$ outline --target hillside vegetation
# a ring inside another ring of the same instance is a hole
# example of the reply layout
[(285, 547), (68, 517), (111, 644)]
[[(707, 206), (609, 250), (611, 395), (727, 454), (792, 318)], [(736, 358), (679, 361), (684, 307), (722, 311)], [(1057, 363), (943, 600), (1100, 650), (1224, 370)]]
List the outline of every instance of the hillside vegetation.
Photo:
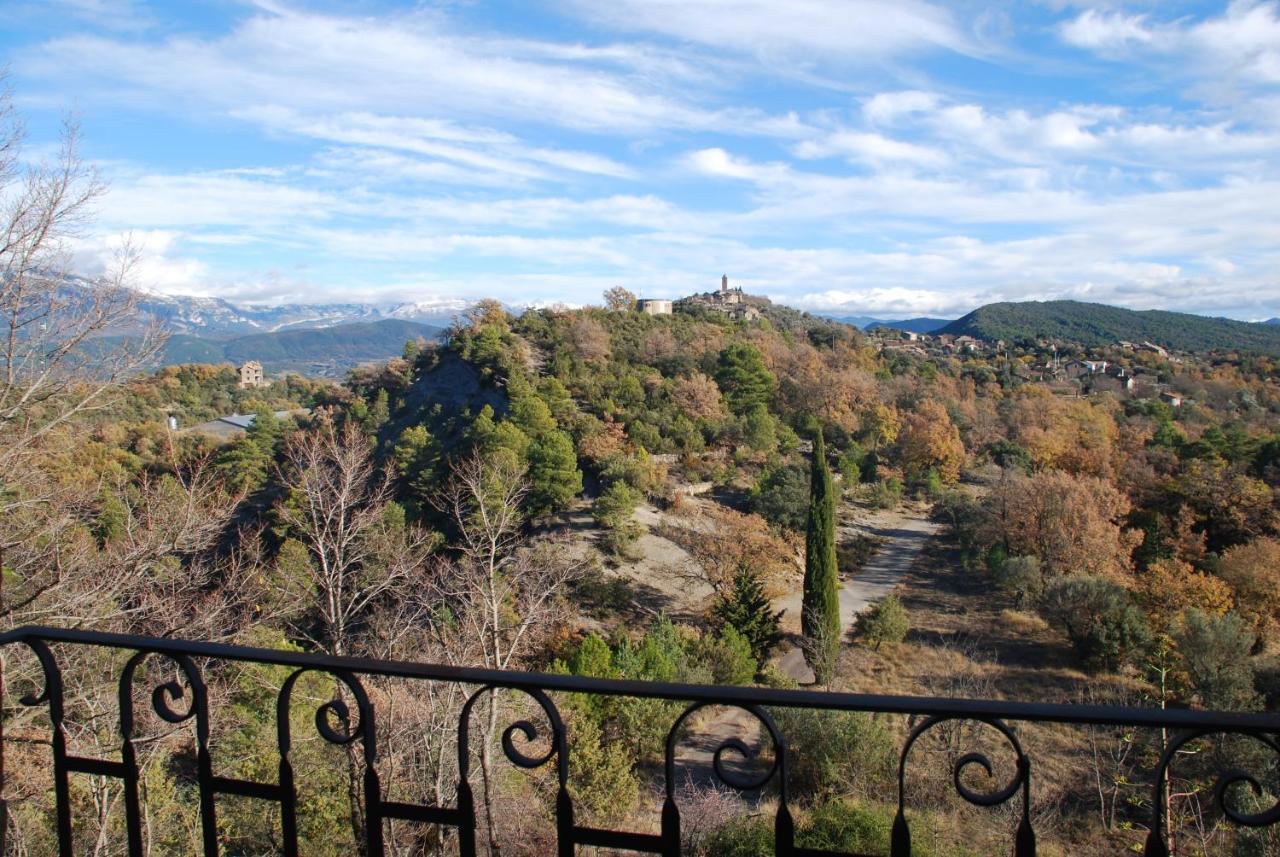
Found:
[[(491, 300), (472, 308), (439, 341), (395, 343), (396, 358), (350, 370), (343, 385), (290, 380), (242, 391), (230, 367), (172, 367), (123, 385), (100, 410), (53, 426), (16, 453), (0, 514), (11, 625), (73, 615), (86, 628), (281, 646), (336, 655), (379, 656), (645, 680), (789, 686), (777, 664), (780, 630), (774, 593), (798, 590), (807, 543), (821, 544), (825, 577), (854, 575), (867, 546), (835, 534), (870, 506), (891, 510), (909, 496), (930, 503), (947, 536), (920, 573), (915, 598), (885, 600), (852, 630), (843, 619), (833, 660), (821, 671), (832, 689), (1262, 711), (1280, 704), (1280, 390), (1274, 358), (1253, 354), (1175, 361), (1141, 355), (1186, 401), (1176, 408), (1151, 396), (1059, 394), (1005, 370), (1006, 356), (878, 350), (857, 329), (764, 303), (761, 320), (737, 321), (710, 310), (648, 317), (616, 293), (606, 308), (530, 310), (516, 317)], [(910, 725), (906, 718), (776, 711), (797, 759), (789, 781), (802, 843), (857, 853), (887, 853), (896, 795), (896, 760)], [(1104, 739), (1064, 727), (1036, 736), (1034, 811), (1043, 854), (1102, 855), (1141, 847), (1150, 807), (1127, 797), (1148, 793), (1163, 748), (1158, 730)], [(563, 699), (575, 809), (588, 822), (641, 830), (656, 816), (666, 730), (677, 710), (658, 700)], [(378, 735), (386, 790), (451, 800), (458, 775), (450, 742), (464, 700), (383, 681), (375, 703), (394, 725)], [(911, 804), (939, 857), (1007, 853), (1013, 821), (956, 807), (952, 779), (956, 751), (983, 747), (972, 734), (932, 732), (913, 758)], [(1267, 798), (1280, 792), (1280, 769), (1230, 742), (1206, 739), (1179, 761), (1171, 825), (1179, 844), (1212, 829), (1215, 855), (1265, 855), (1270, 843), (1226, 825), (1212, 799), (1216, 776), (1232, 766), (1256, 773)], [(520, 819), (484, 832), (508, 856), (552, 853), (550, 815), (530, 810), (546, 780), (500, 765), (501, 725), (526, 715), (518, 699), (498, 699), (494, 723), (472, 737), (478, 768), (490, 766), (490, 790), (475, 789), (488, 817)], [(274, 679), (209, 670), (210, 694), (224, 701), (211, 738), (226, 775), (268, 781), (275, 771)], [(185, 733), (163, 733), (147, 745), (146, 804), (159, 854), (196, 851), (198, 788), (189, 768), (166, 763), (190, 748)], [(298, 742), (299, 769), (326, 799), (307, 802), (303, 854), (354, 854), (364, 819), (348, 805), (359, 769), (321, 763), (320, 746)], [(697, 792), (686, 803), (708, 819), (697, 857), (768, 853), (768, 830), (738, 798)], [(706, 597), (683, 613), (624, 571), (656, 537), (679, 546), (681, 585)], [(45, 756), (34, 751), (11, 765), (10, 780), (31, 785), (10, 807), (11, 827), (32, 838), (51, 828)], [(276, 824), (260, 808), (229, 806), (219, 822), (230, 853), (272, 853)], [(259, 414), (248, 432), (228, 442), (164, 427), (169, 414), (188, 420), (229, 409)], [(119, 692), (114, 682), (89, 678), (68, 706), (66, 722), (88, 735)], [(399, 853), (449, 853), (431, 832), (407, 825), (387, 831)], [(254, 358), (272, 360), (269, 344), (329, 334), (336, 350), (352, 327), (249, 338)], [(118, 835), (87, 812), (77, 854)], [(16, 659), (4, 668), (9, 682), (36, 687), (38, 664)], [(77, 806), (95, 799), (88, 779), (73, 784)], [(0, 453), (14, 448), (15, 430), (0, 434)], [(273, 418), (291, 404), (310, 414)]]
[(1270, 325), (1157, 310), (1136, 311), (1100, 304), (1072, 301), (997, 303), (984, 306), (941, 328), (940, 333), (971, 336), (989, 341), (1002, 340), (1013, 342), (1040, 339), (1072, 342), (1087, 346), (1109, 345), (1121, 341), (1137, 342), (1148, 341), (1178, 351), (1247, 350), (1271, 353), (1280, 353), (1280, 328)]

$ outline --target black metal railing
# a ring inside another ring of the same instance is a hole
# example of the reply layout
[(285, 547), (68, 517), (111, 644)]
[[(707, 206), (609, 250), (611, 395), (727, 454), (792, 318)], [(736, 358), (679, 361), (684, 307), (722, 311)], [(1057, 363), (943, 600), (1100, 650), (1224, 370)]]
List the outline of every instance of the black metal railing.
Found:
[[(282, 852), (299, 854), (299, 802), (291, 751), (293, 694), (300, 678), (309, 673), (327, 674), (346, 690), (317, 709), (314, 723), (324, 741), (347, 748), (358, 760), (363, 815), (361, 852), (371, 855), (385, 854), (384, 823), (397, 819), (454, 830), (459, 854), (476, 854), (477, 808), (471, 785), (472, 750), (469, 733), (472, 709), (483, 695), (505, 689), (525, 694), (545, 718), (551, 734), (543, 735), (533, 721), (521, 718), (500, 733), (504, 755), (515, 765), (531, 770), (554, 764), (554, 820), (558, 854), (571, 856), (579, 845), (672, 856), (681, 852), (681, 818), (676, 779), (677, 741), (691, 715), (710, 706), (740, 709), (759, 722), (772, 759), (753, 774), (745, 775), (726, 762), (726, 753), (748, 759), (761, 754), (737, 738), (724, 739), (710, 754), (715, 777), (737, 791), (776, 789), (775, 848), (779, 855), (834, 854), (797, 846), (788, 785), (788, 743), (769, 709), (789, 708), (912, 715), (915, 719), (897, 764), (897, 812), (891, 831), (892, 857), (911, 855), (907, 773), (910, 756), (919, 739), (939, 725), (963, 720), (987, 725), (1001, 736), (1016, 763), (1006, 784), (989, 792), (976, 791), (964, 782), (965, 772), (975, 765), (992, 779), (995, 768), (989, 756), (975, 750), (954, 758), (951, 778), (960, 797), (977, 806), (1010, 805), (1017, 815), (1013, 852), (1021, 857), (1036, 853), (1031, 802), (1032, 762), (1018, 737), (1018, 724), (1049, 723), (1156, 729), (1167, 734), (1151, 785), (1145, 855), (1167, 855), (1168, 820), (1164, 794), (1173, 760), (1186, 745), (1208, 736), (1248, 736), (1280, 761), (1280, 715), (875, 695), (748, 687), (727, 687), (601, 679), (319, 655), (230, 645), (28, 626), (0, 635), (0, 646), (23, 645), (37, 658), (44, 686), (20, 699), (22, 707), (47, 707), (56, 841), (61, 855), (73, 854), (73, 808), (69, 776), (77, 773), (113, 778), (123, 783), (125, 834), (130, 855), (144, 854), (135, 700), (144, 662), (155, 656), (170, 661), (173, 679), (155, 681), (150, 694), (153, 713), (168, 724), (193, 726), (195, 746), (194, 782), (199, 796), (200, 838), (204, 855), (219, 854), (218, 796), (243, 796), (278, 807)], [(687, 704), (669, 728), (665, 745), (665, 795), (657, 834), (605, 829), (578, 824), (569, 785), (569, 746), (565, 725), (551, 695), (563, 693), (667, 700)], [(438, 806), (387, 800), (380, 780), (377, 712), (360, 677), (456, 683), (470, 690), (458, 721), (456, 797), (452, 805)], [(240, 662), (289, 668), (275, 701), (278, 776), (272, 783), (215, 775), (210, 745), (211, 715), (207, 686), (198, 663)], [(57, 654), (69, 646), (128, 655), (118, 679), (119, 759), (70, 754), (64, 726), (64, 678)], [(1240, 826), (1263, 827), (1280, 823), (1280, 802), (1254, 813), (1233, 806), (1232, 793), (1242, 786), (1259, 799), (1266, 795), (1259, 775), (1234, 769), (1218, 772), (1212, 794), (1220, 815)], [(529, 756), (528, 749), (540, 739), (547, 749)]]

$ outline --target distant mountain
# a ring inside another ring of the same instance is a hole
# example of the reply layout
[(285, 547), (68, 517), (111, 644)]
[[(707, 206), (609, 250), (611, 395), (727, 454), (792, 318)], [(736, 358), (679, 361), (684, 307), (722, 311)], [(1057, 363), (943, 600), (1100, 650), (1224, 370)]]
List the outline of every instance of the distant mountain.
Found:
[(1262, 322), (1262, 324), (1271, 325), (1280, 325), (1280, 317), (1273, 317)]
[(1185, 351), (1205, 351), (1217, 349), (1238, 349), (1280, 353), (1280, 326), (1157, 310), (1135, 311), (1106, 305), (1073, 301), (990, 303), (939, 329), (941, 333), (972, 336), (989, 341), (1043, 339), (1075, 342), (1088, 346), (1101, 346), (1123, 341), (1137, 342), (1148, 341), (1166, 348)]
[[(387, 319), (423, 323), (444, 328), (471, 303), (462, 299), (439, 299), (430, 301), (377, 304), (354, 302), (345, 303), (260, 305), (254, 304), (238, 304), (216, 297), (173, 296), (140, 291), (135, 321), (138, 328), (157, 322), (174, 334), (188, 334), (208, 338), (222, 338), (299, 329), (317, 329), (358, 322), (373, 322)], [(89, 301), (98, 284), (87, 278), (68, 276), (59, 285), (62, 298), (74, 301)]]
[(220, 340), (186, 334), (175, 334), (170, 337), (158, 361), (160, 365), (231, 362), (237, 364), (253, 359), (261, 363), (268, 373), (292, 371), (315, 376), (337, 377), (360, 363), (381, 361), (401, 354), (406, 342), (419, 338), (431, 340), (439, 337), (445, 328), (395, 319), (383, 319), (378, 321), (341, 324), (319, 329), (291, 330), (249, 335)]
[(864, 330), (870, 330), (878, 328), (888, 328), (926, 334), (935, 332), (953, 322), (953, 319), (947, 319), (928, 317), (919, 317), (909, 319), (890, 321), (876, 321), (865, 326)]
[(921, 333), (931, 333), (950, 323), (953, 319), (947, 319), (924, 317), (900, 320), (884, 320), (868, 316), (841, 316), (819, 313), (821, 316), (856, 327), (862, 330), (871, 330), (877, 328), (884, 327)]
[(817, 315), (829, 318), (832, 320), (853, 326), (861, 330), (869, 327), (870, 325), (882, 323), (881, 320), (868, 316), (841, 316), (825, 313), (814, 313)]

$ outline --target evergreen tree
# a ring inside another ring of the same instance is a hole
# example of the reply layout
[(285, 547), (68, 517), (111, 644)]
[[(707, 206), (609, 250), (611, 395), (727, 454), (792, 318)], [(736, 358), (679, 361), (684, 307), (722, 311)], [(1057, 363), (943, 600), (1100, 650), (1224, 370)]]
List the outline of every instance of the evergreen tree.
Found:
[(760, 663), (764, 663), (770, 651), (780, 639), (780, 622), (782, 611), (773, 611), (771, 603), (765, 592), (763, 582), (751, 568), (744, 564), (739, 568), (730, 591), (724, 594), (715, 608), (716, 618), (727, 627), (733, 628), (748, 641), (754, 658)]
[(835, 492), (825, 455), (825, 444), (820, 427), (816, 434), (811, 464), (810, 499), (807, 519), (805, 575), (803, 584), (802, 627), (810, 662), (820, 683), (828, 683), (833, 674), (841, 633), (837, 587), (837, 566), (834, 537), (835, 525)]
[(534, 515), (563, 508), (583, 487), (581, 471), (577, 468), (577, 459), (571, 438), (564, 431), (552, 430), (529, 445), (527, 455), (530, 487), (529, 508)]
[(777, 379), (768, 369), (759, 350), (750, 344), (736, 343), (731, 345), (720, 354), (716, 380), (731, 410), (736, 414), (746, 414), (756, 405), (768, 405), (772, 400), (777, 387)]

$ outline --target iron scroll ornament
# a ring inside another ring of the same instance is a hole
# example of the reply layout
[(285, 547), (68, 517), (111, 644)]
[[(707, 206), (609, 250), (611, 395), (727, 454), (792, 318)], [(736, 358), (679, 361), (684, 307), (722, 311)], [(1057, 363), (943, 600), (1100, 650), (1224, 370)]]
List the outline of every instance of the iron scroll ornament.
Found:
[(1014, 752), (1016, 769), (1012, 778), (1003, 787), (990, 792), (977, 792), (966, 786), (963, 780), (965, 770), (975, 765), (983, 769), (989, 779), (994, 776), (994, 767), (987, 756), (979, 752), (966, 753), (955, 761), (952, 776), (953, 783), (958, 794), (966, 801), (976, 806), (993, 807), (1005, 803), (1021, 790), (1022, 796), (1022, 816), (1015, 835), (1014, 857), (1036, 857), (1036, 844), (1030, 809), (1030, 761), (1013, 731), (1003, 722), (995, 718), (941, 715), (928, 717), (911, 731), (899, 759), (898, 780), (898, 807), (891, 833), (891, 857), (911, 857), (910, 829), (905, 813), (905, 775), (908, 756), (919, 738), (933, 728), (944, 722), (969, 720), (990, 726), (1002, 735)]
[[(1164, 791), (1168, 781), (1169, 769), (1178, 752), (1189, 742), (1212, 735), (1240, 735), (1260, 742), (1280, 758), (1280, 741), (1270, 735), (1230, 729), (1197, 729), (1182, 731), (1174, 736), (1160, 757), (1153, 793), (1153, 820), (1144, 849), (1144, 857), (1169, 857), (1167, 820), (1165, 813)], [(1280, 823), (1280, 798), (1268, 809), (1255, 813), (1243, 813), (1232, 806), (1227, 794), (1233, 785), (1247, 785), (1257, 798), (1265, 794), (1262, 784), (1254, 775), (1239, 769), (1231, 769), (1220, 774), (1215, 781), (1213, 792), (1214, 802), (1222, 813), (1235, 824), (1247, 827), (1262, 827)]]

